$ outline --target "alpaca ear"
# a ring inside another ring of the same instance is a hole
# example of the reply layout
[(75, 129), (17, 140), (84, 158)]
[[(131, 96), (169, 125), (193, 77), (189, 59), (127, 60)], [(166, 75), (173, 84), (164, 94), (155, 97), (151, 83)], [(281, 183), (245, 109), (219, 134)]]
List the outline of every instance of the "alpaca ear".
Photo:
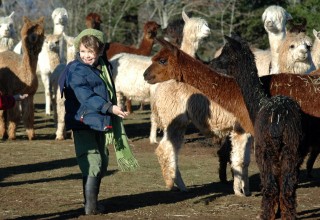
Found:
[(183, 7), (182, 13), (182, 17), (185, 23), (186, 22), (190, 19), (189, 18), (187, 14), (186, 14), (184, 9)]
[(8, 17), (11, 18), (14, 14), (14, 10)]
[(38, 19), (38, 23), (44, 23), (44, 16), (43, 16)]
[(23, 19), (24, 23), (30, 23), (31, 21), (28, 17), (24, 16), (23, 15)]

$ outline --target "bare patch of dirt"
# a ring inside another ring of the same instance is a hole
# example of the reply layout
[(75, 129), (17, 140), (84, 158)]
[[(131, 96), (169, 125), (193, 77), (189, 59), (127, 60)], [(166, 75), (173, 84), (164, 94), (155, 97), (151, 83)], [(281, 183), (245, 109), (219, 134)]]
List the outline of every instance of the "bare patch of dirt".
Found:
[[(185, 144), (182, 149), (179, 156), (179, 166), (184, 180), (190, 192), (168, 191), (165, 187), (158, 162), (154, 152), (156, 145), (150, 145), (148, 137), (150, 129), (149, 110), (137, 110), (137, 105), (134, 113), (125, 120), (126, 129), (132, 145), (133, 150), (140, 164), (140, 168), (134, 172), (120, 172), (116, 164), (113, 148), (108, 149), (111, 153), (108, 175), (102, 181), (99, 197), (99, 201), (107, 210), (106, 214), (95, 216), (84, 216), (82, 201), (83, 201), (81, 175), (75, 157), (73, 142), (69, 139), (62, 141), (54, 141), (55, 131), (52, 117), (45, 116), (44, 110), (43, 91), (40, 87), (39, 93), (35, 96), (36, 126), (37, 139), (33, 141), (28, 141), (23, 128), (19, 127), (17, 141), (0, 141), (0, 219), (229, 219), (255, 219), (259, 212), (261, 197), (259, 185), (260, 181), (257, 167), (253, 155), (249, 166), (251, 197), (238, 197), (233, 194), (231, 173), (228, 168), (228, 184), (219, 183), (218, 170), (218, 159), (216, 155), (217, 147), (211, 144), (211, 140), (205, 138), (191, 126), (187, 132)], [(303, 164), (299, 187), (297, 194), (298, 206), (297, 210), (299, 219), (320, 219), (320, 158), (317, 159), (314, 169), (314, 179), (306, 179), (305, 164)]]

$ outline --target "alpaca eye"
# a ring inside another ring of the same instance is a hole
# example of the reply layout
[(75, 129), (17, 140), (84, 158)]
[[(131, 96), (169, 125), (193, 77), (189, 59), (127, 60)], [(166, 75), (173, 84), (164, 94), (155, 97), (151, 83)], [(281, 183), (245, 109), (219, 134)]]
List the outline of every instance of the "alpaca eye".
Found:
[(166, 61), (168, 60), (164, 59), (160, 59), (159, 62), (159, 64), (163, 64), (162, 65), (166, 64)]
[(290, 45), (290, 49), (294, 49), (296, 47), (294, 45)]

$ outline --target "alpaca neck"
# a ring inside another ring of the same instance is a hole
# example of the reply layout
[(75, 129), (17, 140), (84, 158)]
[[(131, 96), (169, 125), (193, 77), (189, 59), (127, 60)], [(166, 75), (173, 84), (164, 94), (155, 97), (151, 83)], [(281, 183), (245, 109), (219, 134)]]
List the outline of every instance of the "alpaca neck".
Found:
[(184, 34), (182, 41), (180, 49), (189, 55), (193, 57), (195, 57), (196, 52), (199, 46), (199, 40), (195, 39), (193, 39), (189, 36), (185, 36)]
[(232, 69), (236, 72), (234, 76), (236, 81), (239, 86), (244, 100), (246, 105), (249, 112), (250, 118), (253, 124), (254, 124), (256, 116), (260, 109), (262, 105), (264, 105), (268, 99), (263, 89), (262, 84), (259, 79), (258, 74), (256, 68), (253, 64), (247, 62), (240, 59), (241, 66), (239, 66), (238, 70)]
[(60, 58), (58, 53), (56, 52), (54, 52), (50, 50), (48, 52), (48, 56), (50, 63), (50, 70), (52, 73), (55, 68), (60, 62)]
[(202, 92), (212, 100), (218, 104), (226, 110), (232, 113), (239, 121), (244, 130), (253, 134), (253, 126), (249, 118), (248, 112), (245, 105), (244, 101), (242, 97), (240, 89), (233, 78), (219, 74), (207, 66), (185, 54), (180, 57), (183, 62), (173, 71), (181, 73), (183, 75), (178, 76), (177, 80), (189, 84)]
[(151, 53), (154, 41), (153, 39), (148, 39), (144, 37), (141, 43), (140, 44), (139, 50), (141, 53), (141, 55), (149, 56)]
[(314, 41), (311, 54), (312, 56), (313, 61), (316, 69), (319, 69), (320, 67), (320, 54), (319, 50), (320, 46), (320, 40), (316, 38)]
[(269, 37), (269, 42), (271, 54), (271, 67), (272, 67), (270, 75), (271, 74), (276, 74), (280, 72), (279, 61), (279, 53), (278, 49), (279, 47), (283, 42), (286, 36), (286, 34), (285, 30), (276, 34), (271, 32), (270, 31), (268, 35)]
[(54, 29), (53, 34), (56, 35), (62, 35), (62, 34), (64, 31), (65, 26), (60, 24), (56, 24), (55, 26), (54, 24)]

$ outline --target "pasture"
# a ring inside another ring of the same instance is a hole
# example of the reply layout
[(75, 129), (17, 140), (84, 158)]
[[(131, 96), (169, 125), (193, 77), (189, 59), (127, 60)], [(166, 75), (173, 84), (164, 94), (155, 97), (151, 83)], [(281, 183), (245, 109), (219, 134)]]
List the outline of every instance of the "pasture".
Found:
[[(180, 152), (179, 161), (179, 166), (185, 182), (190, 192), (168, 191), (165, 186), (157, 159), (154, 153), (157, 145), (149, 145), (150, 122), (149, 118), (150, 110), (138, 110), (138, 104), (134, 105), (134, 112), (125, 121), (126, 130), (131, 141), (132, 149), (141, 167), (134, 172), (122, 172), (118, 170), (113, 149), (109, 148), (110, 158), (108, 175), (102, 181), (99, 197), (99, 202), (107, 208), (107, 214), (95, 216), (84, 216), (82, 203), (83, 199), (81, 174), (76, 162), (73, 143), (70, 138), (64, 141), (55, 141), (53, 118), (45, 115), (45, 106), (42, 82), (35, 98), (35, 122), (36, 140), (30, 142), (20, 124), (16, 141), (0, 141), (0, 219), (229, 219), (255, 219), (258, 214), (261, 200), (259, 175), (253, 154), (251, 154), (251, 163), (249, 167), (251, 197), (238, 197), (233, 194), (232, 185), (232, 177), (228, 166), (228, 184), (219, 183), (218, 172), (218, 158), (216, 154), (218, 147), (211, 144), (211, 140), (202, 136), (191, 125), (188, 129), (184, 146)], [(299, 219), (320, 219), (320, 158), (318, 158), (314, 167), (314, 179), (306, 179), (305, 164), (302, 166), (299, 186), (297, 193), (298, 206), (297, 210)]]

